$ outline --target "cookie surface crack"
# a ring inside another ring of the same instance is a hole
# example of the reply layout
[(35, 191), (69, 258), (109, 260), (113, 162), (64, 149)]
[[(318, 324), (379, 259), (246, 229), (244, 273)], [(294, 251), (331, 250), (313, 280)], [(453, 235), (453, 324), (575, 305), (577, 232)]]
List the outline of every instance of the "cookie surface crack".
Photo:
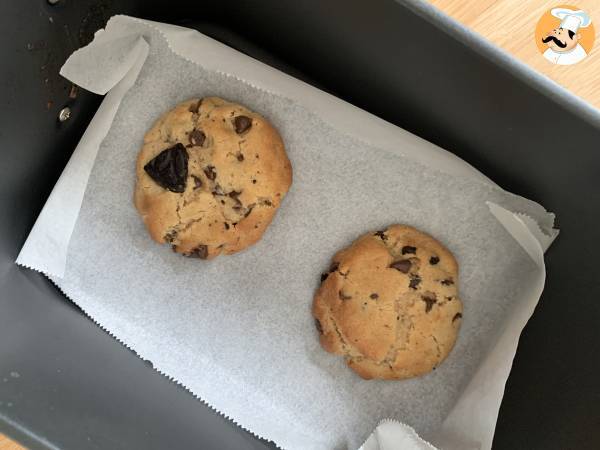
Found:
[(431, 337), (435, 343), (436, 345), (437, 355), (438, 359), (441, 358), (441, 352), (439, 343), (435, 335), (431, 335)]
[(203, 217), (197, 217), (199, 218), (194, 218), (184, 223), (183, 228), (181, 228), (177, 231), (180, 233), (184, 232), (188, 229), (194, 224), (201, 221)]
[(347, 359), (351, 357), (351, 353), (348, 348), (348, 345), (341, 332), (333, 316), (333, 314), (331, 309), (328, 305), (327, 310), (328, 313), (327, 316), (335, 331), (339, 339), (342, 346), (342, 348), (344, 352), (343, 357), (344, 355)]

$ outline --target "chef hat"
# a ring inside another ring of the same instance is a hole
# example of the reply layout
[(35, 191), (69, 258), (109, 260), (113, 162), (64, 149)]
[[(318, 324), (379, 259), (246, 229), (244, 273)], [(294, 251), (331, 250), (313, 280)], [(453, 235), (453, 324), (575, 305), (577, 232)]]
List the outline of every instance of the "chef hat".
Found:
[(561, 19), (560, 27), (567, 30), (570, 30), (576, 33), (580, 27), (584, 28), (590, 25), (591, 19), (589, 15), (585, 11), (581, 10), (576, 11), (566, 8), (555, 8), (551, 10), (551, 14), (557, 18)]

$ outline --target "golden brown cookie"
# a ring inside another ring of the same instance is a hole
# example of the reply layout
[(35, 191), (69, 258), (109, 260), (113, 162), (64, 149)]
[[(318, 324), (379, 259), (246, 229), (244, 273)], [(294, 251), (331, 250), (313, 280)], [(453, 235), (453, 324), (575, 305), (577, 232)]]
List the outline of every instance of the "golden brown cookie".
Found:
[(362, 236), (349, 247), (337, 253), (328, 272), (322, 275), (322, 283), (314, 298), (313, 313), (321, 344), (326, 351), (345, 356), (348, 365), (364, 379), (403, 379), (425, 374), (441, 363), (453, 348), (462, 319), (462, 304), (458, 296), (458, 265), (452, 254), (434, 238), (410, 226), (393, 225), (384, 230)]
[(162, 116), (147, 133), (137, 160), (136, 175), (135, 204), (154, 240), (160, 243), (170, 243), (177, 253), (209, 260), (217, 255), (235, 253), (257, 242), (269, 225), (292, 182), (292, 170), (281, 138), (273, 126), (261, 116), (241, 106), (216, 97), (193, 99), (180, 104)]

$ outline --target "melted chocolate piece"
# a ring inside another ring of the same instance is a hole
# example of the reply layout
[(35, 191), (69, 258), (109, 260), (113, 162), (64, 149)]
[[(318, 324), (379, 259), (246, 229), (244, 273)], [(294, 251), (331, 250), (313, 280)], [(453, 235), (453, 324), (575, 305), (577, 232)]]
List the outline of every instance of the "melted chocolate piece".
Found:
[(189, 141), (192, 146), (202, 146), (206, 140), (206, 136), (204, 132), (200, 130), (196, 129), (194, 129), (189, 133), (188, 137)]
[(186, 149), (181, 143), (177, 144), (163, 151), (145, 165), (144, 169), (149, 176), (160, 186), (172, 192), (181, 193), (185, 192), (188, 169), (188, 162), (189, 156)]
[(381, 230), (374, 233), (374, 236), (380, 237), (381, 239), (385, 241), (387, 238), (387, 236), (385, 236), (385, 230)]
[(427, 314), (430, 310), (431, 310), (433, 306), (437, 301), (435, 295), (431, 296), (432, 295), (423, 295), (421, 298), (426, 304), (425, 310)]
[(214, 166), (208, 165), (204, 170), (205, 175), (206, 175), (209, 180), (214, 181), (216, 178), (217, 174), (215, 169)]
[(236, 133), (241, 134), (245, 132), (252, 127), (252, 122), (250, 118), (246, 116), (238, 116), (233, 120), (234, 124)]
[(199, 245), (199, 246), (186, 255), (186, 256), (196, 258), (202, 259), (206, 259), (208, 255), (208, 249), (206, 245)]
[(412, 273), (410, 277), (409, 288), (416, 289), (417, 289), (417, 287), (421, 282), (421, 278), (420, 276)]
[(390, 266), (390, 268), (393, 268), (403, 273), (408, 273), (412, 265), (411, 261), (407, 259), (403, 260), (401, 260), (393, 262)]

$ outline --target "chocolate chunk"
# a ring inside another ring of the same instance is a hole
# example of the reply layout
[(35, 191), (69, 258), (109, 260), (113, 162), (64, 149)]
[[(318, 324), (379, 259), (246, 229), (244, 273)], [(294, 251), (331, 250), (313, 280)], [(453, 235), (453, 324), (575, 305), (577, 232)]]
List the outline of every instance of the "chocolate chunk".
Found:
[(452, 320), (453, 323), (454, 321), (462, 318), (462, 314), (460, 313), (456, 313)]
[(379, 295), (376, 293), (372, 293), (370, 296), (371, 299), (375, 299), (374, 300), (379, 298)]
[(224, 222), (225, 229), (228, 230), (230, 229), (230, 225), (226, 222)]
[(253, 179), (252, 182), (254, 184), (256, 184), (257, 180), (255, 179)]
[(403, 255), (406, 254), (416, 254), (416, 247), (412, 246), (404, 246), (401, 251)]
[(431, 310), (433, 306), (437, 301), (435, 295), (424, 295), (420, 298), (426, 303), (426, 307), (425, 310), (427, 314), (430, 310)]
[(238, 161), (240, 162), (244, 160), (244, 157), (242, 153), (240, 151), (236, 156)]
[(410, 277), (409, 287), (413, 289), (417, 289), (417, 287), (420, 283), (421, 282), (421, 278), (420, 276), (415, 274), (411, 274)]
[(237, 203), (231, 208), (234, 210), (238, 212), (242, 210), (243, 208), (242, 202), (240, 201), (238, 197), (241, 193), (242, 192), (233, 191), (228, 194), (230, 198), (231, 198)]
[(191, 175), (194, 181), (194, 190), (201, 188), (203, 183), (202, 182), (201, 178), (195, 175)]
[(234, 120), (234, 124), (236, 133), (241, 134), (248, 130), (252, 126), (252, 122), (250, 118), (246, 116), (237, 116)]
[(215, 169), (214, 166), (210, 165), (205, 168), (204, 167), (204, 172), (208, 179), (211, 180), (211, 181), (216, 179), (217, 174)]
[(432, 256), (429, 261), (429, 262), (431, 265), (435, 265), (439, 263), (440, 260), (439, 257), (435, 256)]
[(192, 146), (201, 146), (204, 144), (206, 137), (205, 133), (202, 131), (197, 129), (193, 129), (189, 134), (188, 137), (189, 141)]
[[(222, 196), (226, 195), (219, 184), (217, 183), (214, 187), (212, 191), (212, 194), (215, 195)], [(223, 204), (225, 203), (222, 199), (221, 202)]]
[(205, 259), (206, 259), (208, 255), (208, 249), (206, 245), (200, 245), (185, 256), (196, 258)]
[(195, 114), (197, 114), (199, 111), (200, 107), (202, 103), (202, 99), (201, 99), (196, 103), (192, 104), (189, 108), (189, 111)]
[(165, 242), (170, 243), (172, 243), (175, 239), (177, 237), (178, 231), (176, 230), (171, 230), (165, 234), (164, 238)]
[(412, 265), (412, 263), (407, 259), (403, 260), (401, 260), (393, 262), (390, 266), (390, 268), (393, 268), (403, 273), (408, 273)]
[(144, 169), (153, 180), (160, 186), (172, 192), (181, 193), (185, 192), (188, 169), (188, 162), (189, 156), (186, 149), (181, 143), (177, 144), (163, 151), (145, 165)]
[(338, 293), (339, 298), (343, 301), (350, 300), (352, 297), (345, 294), (344, 294), (341, 289)]
[(441, 284), (446, 286), (453, 285), (454, 283), (454, 282), (450, 277), (449, 279), (445, 279), (441, 281)]
[(321, 324), (319, 320), (317, 319), (315, 319), (315, 324), (316, 328), (319, 333), (319, 334), (323, 334), (323, 329)]
[(385, 230), (381, 230), (374, 233), (374, 236), (380, 237), (381, 239), (385, 241), (387, 238), (387, 236), (385, 236)]

